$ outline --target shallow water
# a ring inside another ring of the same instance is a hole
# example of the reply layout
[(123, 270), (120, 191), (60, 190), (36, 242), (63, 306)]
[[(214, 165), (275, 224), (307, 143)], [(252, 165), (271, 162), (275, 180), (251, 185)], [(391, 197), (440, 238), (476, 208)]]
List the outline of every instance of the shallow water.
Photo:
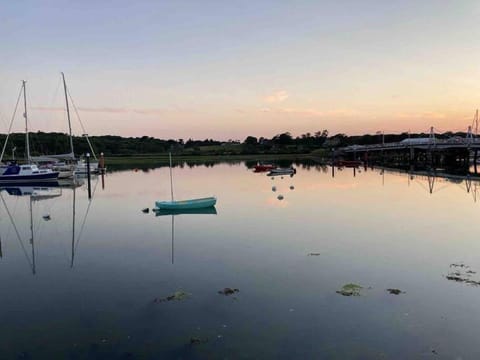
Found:
[[(297, 175), (271, 178), (262, 173), (254, 173), (243, 163), (174, 167), (174, 192), (177, 199), (215, 195), (218, 199), (215, 214), (157, 215), (140, 211), (170, 197), (169, 169), (165, 167), (143, 171), (126, 170), (106, 174), (103, 189), (101, 178), (93, 179), (94, 198), (88, 202), (86, 185), (43, 190), (45, 194), (61, 196), (43, 198), (13, 195), (1, 190), (0, 237), (1, 241), (0, 280), (3, 290), (0, 299), (0, 358), (30, 359), (129, 359), (318, 358), (331, 359), (480, 358), (476, 332), (480, 325), (480, 287), (447, 280), (446, 275), (457, 270), (473, 281), (480, 280), (480, 274), (466, 274), (467, 268), (450, 267), (452, 263), (468, 265), (470, 271), (480, 271), (479, 224), (476, 217), (480, 209), (476, 182), (435, 178), (368, 169), (336, 169), (333, 178), (331, 168), (297, 164)], [(362, 285), (361, 296), (343, 296), (335, 292), (350, 283)], [(188, 293), (183, 300), (157, 301), (179, 291)], [(227, 287), (240, 289), (230, 297), (217, 293)], [(406, 293), (390, 295), (387, 288), (398, 288)], [(33, 243), (30, 225), (30, 204), (32, 209)]]

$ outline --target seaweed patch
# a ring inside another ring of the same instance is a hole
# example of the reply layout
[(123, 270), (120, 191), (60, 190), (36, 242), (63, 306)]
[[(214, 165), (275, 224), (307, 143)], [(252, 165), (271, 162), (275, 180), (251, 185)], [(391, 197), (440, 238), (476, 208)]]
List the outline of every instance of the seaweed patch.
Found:
[(361, 291), (363, 288), (362, 286), (352, 283), (347, 283), (349, 284), (345, 284), (341, 289), (335, 292), (343, 296), (359, 296), (361, 295)]

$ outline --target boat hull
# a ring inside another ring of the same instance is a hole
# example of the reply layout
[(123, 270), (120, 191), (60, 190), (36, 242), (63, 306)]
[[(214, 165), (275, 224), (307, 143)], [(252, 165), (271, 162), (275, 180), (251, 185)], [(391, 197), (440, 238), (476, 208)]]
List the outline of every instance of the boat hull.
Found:
[(23, 183), (52, 181), (57, 181), (59, 173), (57, 172), (52, 172), (48, 173), (39, 174), (19, 175), (0, 175), (0, 184), (13, 183)]
[(195, 215), (202, 215), (200, 214), (209, 215), (216, 215), (217, 213), (216, 209), (214, 206), (210, 206), (210, 207), (194, 209), (154, 209), (155, 215), (156, 216), (178, 215), (186, 214)]
[(215, 206), (216, 202), (216, 197), (210, 197), (208, 198), (194, 199), (179, 201), (156, 201), (155, 204), (157, 209), (162, 210), (186, 210), (207, 208)]
[(275, 169), (275, 167), (274, 165), (266, 164), (261, 164), (263, 165), (258, 165), (254, 166), (254, 171), (257, 172), (261, 172), (272, 171), (270, 170)]

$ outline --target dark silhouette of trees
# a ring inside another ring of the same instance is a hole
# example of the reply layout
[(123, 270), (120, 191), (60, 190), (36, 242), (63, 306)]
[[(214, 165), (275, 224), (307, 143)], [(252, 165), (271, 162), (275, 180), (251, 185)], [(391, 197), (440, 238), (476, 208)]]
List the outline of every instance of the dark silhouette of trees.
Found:
[[(148, 136), (136, 137), (124, 137), (111, 135), (97, 136), (90, 137), (90, 141), (97, 153), (102, 152), (107, 156), (127, 156), (164, 153), (171, 151), (177, 154), (194, 155), (224, 155), (247, 154), (272, 154), (293, 153), (304, 154), (323, 148), (327, 149), (352, 145), (368, 145), (381, 143), (382, 139), (386, 142), (397, 142), (407, 138), (429, 137), (426, 133), (375, 134), (355, 135), (351, 136), (341, 133), (330, 136), (328, 130), (320, 130), (313, 133), (308, 132), (294, 138), (289, 132), (280, 133), (270, 138), (249, 136), (241, 143), (235, 139), (224, 142), (211, 139), (197, 140), (191, 138), (186, 141), (182, 139), (159, 139)], [(32, 155), (40, 155), (63, 154), (70, 152), (69, 138), (67, 134), (54, 132), (50, 133), (40, 132), (30, 133), (30, 146)], [(16, 158), (25, 158), (25, 133), (12, 133), (7, 144), (4, 157), (11, 158), (14, 150)], [(84, 137), (74, 136), (73, 141), (76, 156), (90, 151), (87, 141)], [(449, 132), (442, 134), (436, 134), (437, 138), (448, 138), (454, 136), (465, 137), (466, 133), (456, 132)], [(5, 134), (0, 134), (0, 143), (2, 147), (6, 137)]]

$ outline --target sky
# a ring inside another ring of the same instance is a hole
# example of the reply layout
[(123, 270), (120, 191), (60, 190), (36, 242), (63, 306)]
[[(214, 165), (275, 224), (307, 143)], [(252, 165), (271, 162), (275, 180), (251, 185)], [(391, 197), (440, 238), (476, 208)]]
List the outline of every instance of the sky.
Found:
[[(60, 71), (65, 73), (68, 88), (86, 130), (91, 135), (149, 136), (178, 139), (243, 139), (249, 135), (269, 137), (287, 131), (294, 135), (326, 129), (331, 133), (361, 134), (378, 132), (428, 132), (432, 125), (437, 132), (466, 130), (480, 104), (480, 1), (409, 0), (265, 1), (181, 1), (117, 1), (1, 0), (0, 8), (0, 132), (6, 132), (14, 110), (22, 79), (27, 81), (29, 127), (34, 131), (67, 131)], [(21, 114), (15, 118), (13, 129), (21, 130), (24, 126)], [(76, 116), (72, 116), (74, 133), (83, 134)]]

